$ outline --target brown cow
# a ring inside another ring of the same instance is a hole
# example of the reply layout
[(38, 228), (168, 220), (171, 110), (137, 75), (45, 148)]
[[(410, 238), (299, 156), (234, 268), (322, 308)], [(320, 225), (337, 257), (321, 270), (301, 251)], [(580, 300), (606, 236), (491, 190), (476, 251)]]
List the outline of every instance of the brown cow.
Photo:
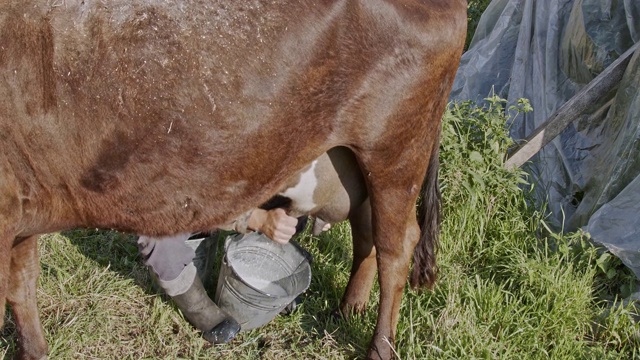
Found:
[[(36, 311), (35, 288), (38, 266), (35, 242), (38, 234), (79, 227), (98, 227), (156, 236), (215, 228), (264, 201), (281, 189), (288, 178), (337, 145), (351, 149), (364, 176), (371, 207), (373, 246), (365, 257), (370, 263), (375, 252), (381, 290), (377, 322), (368, 357), (390, 359), (401, 298), (413, 251), (421, 238), (414, 207), (425, 174), (432, 180), (437, 156), (439, 124), (462, 49), (466, 25), (466, 0), (334, 0), (273, 2), (224, 0), (160, 2), (147, 0), (69, 1), (0, 0), (0, 320), (4, 314), (4, 299), (11, 303), (19, 334), (19, 358), (34, 359), (46, 356), (46, 344)], [(341, 308), (359, 309), (368, 294), (348, 290)], [(413, 280), (415, 286), (432, 284), (431, 272), (416, 263)], [(350, 282), (367, 283), (369, 275), (362, 276), (357, 265)], [(437, 217), (431, 211), (420, 221), (431, 226)], [(427, 208), (437, 208), (435, 199), (427, 199)]]

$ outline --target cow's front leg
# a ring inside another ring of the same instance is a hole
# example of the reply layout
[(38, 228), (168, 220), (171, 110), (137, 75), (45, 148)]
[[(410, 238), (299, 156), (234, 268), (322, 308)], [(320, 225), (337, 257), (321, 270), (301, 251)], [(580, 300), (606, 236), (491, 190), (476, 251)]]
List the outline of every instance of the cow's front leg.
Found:
[(8, 235), (6, 229), (0, 221), (0, 331), (3, 327), (6, 308), (6, 300), (9, 284), (9, 276), (11, 260), (11, 249), (14, 239), (13, 235)]
[(21, 240), (11, 249), (11, 267), (9, 281), (9, 289), (7, 299), (11, 306), (18, 333), (18, 351), (16, 355), (16, 359), (46, 359), (48, 349), (40, 320), (37, 306), (36, 287), (40, 268), (37, 251), (37, 242), (38, 236), (32, 236)]

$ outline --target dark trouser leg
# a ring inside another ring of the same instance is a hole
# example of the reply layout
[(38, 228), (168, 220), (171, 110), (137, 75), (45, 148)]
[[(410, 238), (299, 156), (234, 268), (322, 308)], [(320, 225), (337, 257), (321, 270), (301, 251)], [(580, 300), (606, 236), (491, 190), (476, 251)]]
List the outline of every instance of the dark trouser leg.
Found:
[(236, 321), (217, 306), (209, 297), (197, 273), (197, 269), (193, 262), (195, 255), (195, 249), (185, 244), (190, 234), (182, 234), (163, 238), (155, 238), (140, 236), (138, 240), (138, 245), (144, 262), (157, 277), (159, 286), (169, 295), (190, 323), (203, 332), (204, 338), (213, 343), (224, 343), (232, 340), (241, 328)]

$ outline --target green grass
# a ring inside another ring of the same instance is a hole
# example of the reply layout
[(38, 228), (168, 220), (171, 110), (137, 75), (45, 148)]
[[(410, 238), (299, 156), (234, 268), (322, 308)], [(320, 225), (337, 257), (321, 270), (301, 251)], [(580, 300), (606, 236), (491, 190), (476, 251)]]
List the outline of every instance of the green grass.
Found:
[[(622, 295), (629, 295), (634, 278), (615, 257), (591, 246), (586, 233), (554, 234), (546, 228), (541, 214), (527, 206), (529, 198), (520, 185), (527, 181), (523, 174), (502, 169), (503, 156), (511, 141), (506, 136), (503, 99), (491, 98), (487, 108), (478, 108), (469, 103), (453, 104), (444, 116), (441, 170), (443, 197), (443, 224), (439, 256), (440, 278), (435, 290), (418, 293), (405, 291), (397, 337), (398, 359), (640, 359), (639, 327), (634, 321), (638, 310), (617, 300)], [(312, 283), (303, 304), (290, 316), (277, 318), (263, 328), (242, 334), (231, 345), (211, 346), (186, 322), (172, 304), (153, 290), (148, 273), (142, 266), (132, 237), (113, 232), (82, 230), (44, 236), (39, 243), (42, 268), (38, 291), (38, 301), (52, 359), (88, 358), (111, 359), (194, 359), (217, 358), (244, 359), (350, 359), (363, 357), (376, 322), (377, 285), (372, 294), (370, 311), (354, 319), (337, 321), (330, 314), (337, 306), (348, 277), (351, 252), (348, 224), (341, 224), (318, 238), (305, 234), (298, 241), (314, 255)], [(10, 359), (15, 350), (15, 328), (9, 315), (0, 339), (0, 355)], [(525, 101), (511, 112), (528, 107)]]

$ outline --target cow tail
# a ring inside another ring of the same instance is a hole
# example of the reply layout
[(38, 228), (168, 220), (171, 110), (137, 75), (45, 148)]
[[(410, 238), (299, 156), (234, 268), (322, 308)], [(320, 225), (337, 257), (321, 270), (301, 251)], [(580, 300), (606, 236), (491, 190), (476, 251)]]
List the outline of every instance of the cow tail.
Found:
[(422, 190), (422, 198), (418, 205), (417, 213), (418, 221), (420, 228), (420, 237), (417, 246), (415, 247), (413, 259), (413, 268), (410, 280), (410, 284), (413, 289), (424, 287), (432, 289), (435, 284), (437, 273), (436, 254), (438, 247), (438, 241), (440, 229), (440, 223), (441, 215), (440, 211), (441, 205), (441, 196), (438, 182), (439, 160), (439, 147), (437, 142), (432, 152)]

